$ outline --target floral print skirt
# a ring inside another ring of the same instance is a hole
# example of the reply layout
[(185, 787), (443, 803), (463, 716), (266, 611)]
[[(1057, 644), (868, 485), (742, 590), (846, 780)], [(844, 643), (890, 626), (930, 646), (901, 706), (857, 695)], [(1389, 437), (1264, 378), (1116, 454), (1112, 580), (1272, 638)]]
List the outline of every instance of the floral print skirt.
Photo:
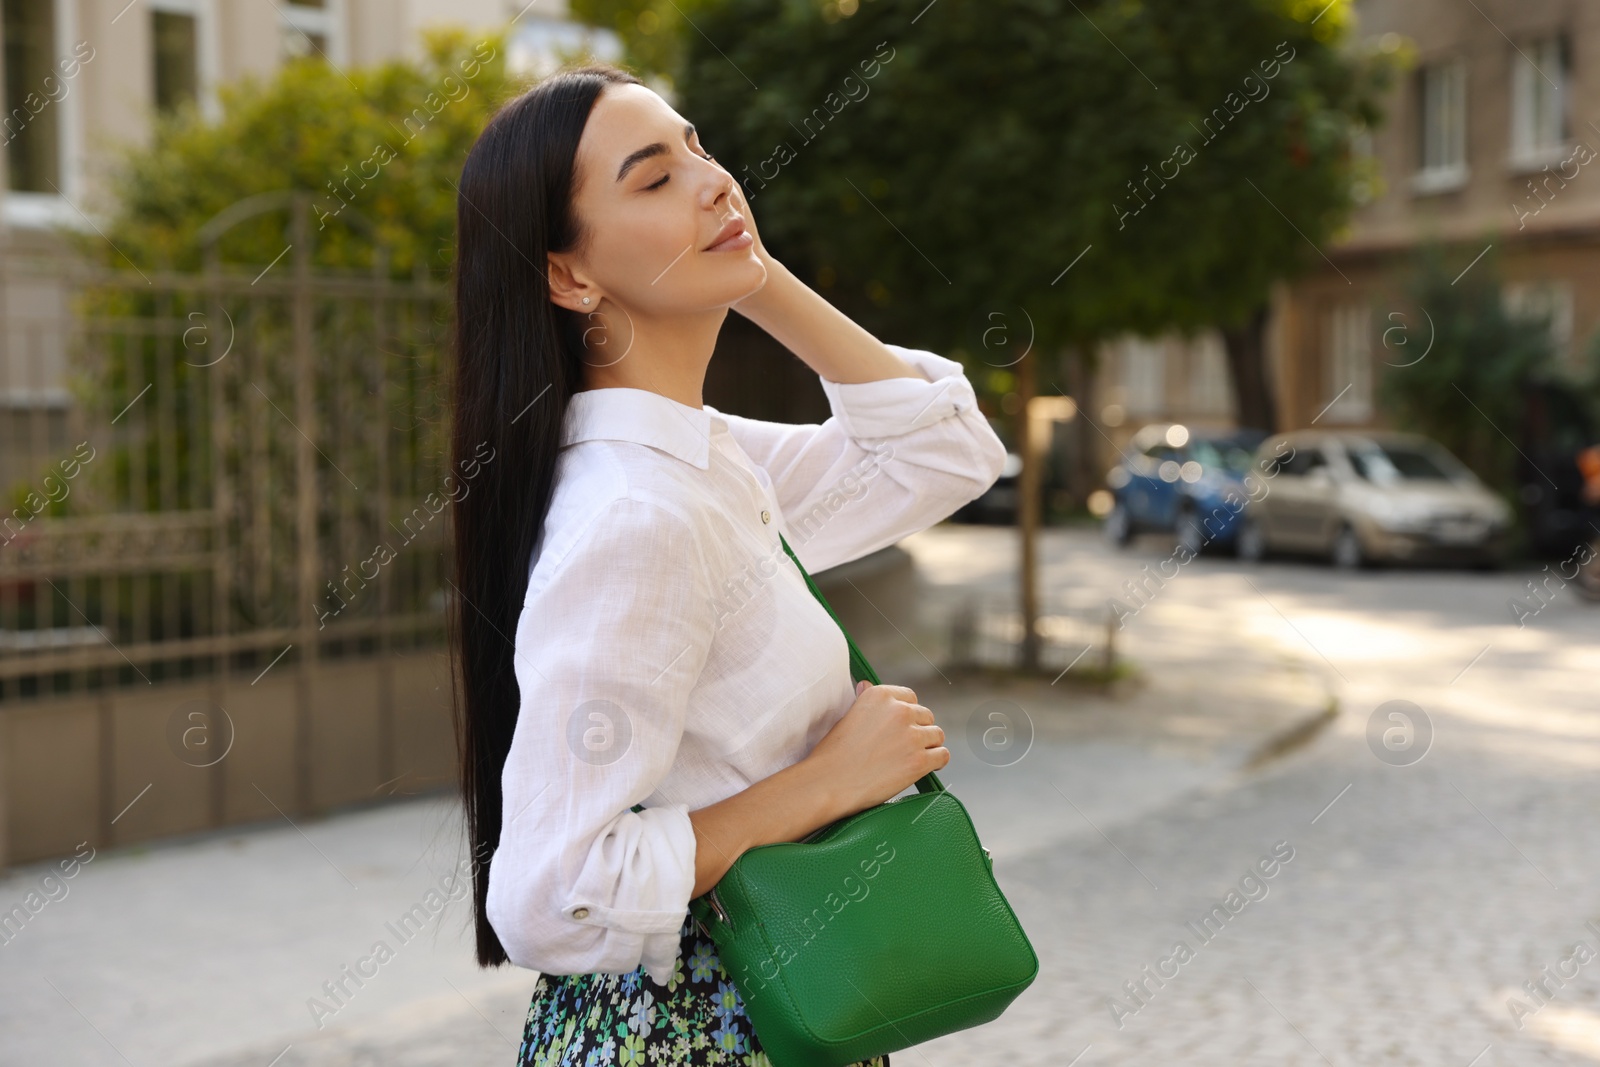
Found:
[[(665, 986), (655, 982), (642, 967), (626, 974), (604, 973), (541, 976), (535, 986), (519, 1054), (519, 1067), (773, 1067), (755, 1034), (739, 994), (717, 956), (714, 943), (699, 928), (692, 915), (686, 913), (675, 970)], [(891, 1067), (886, 1053), (851, 1067)]]

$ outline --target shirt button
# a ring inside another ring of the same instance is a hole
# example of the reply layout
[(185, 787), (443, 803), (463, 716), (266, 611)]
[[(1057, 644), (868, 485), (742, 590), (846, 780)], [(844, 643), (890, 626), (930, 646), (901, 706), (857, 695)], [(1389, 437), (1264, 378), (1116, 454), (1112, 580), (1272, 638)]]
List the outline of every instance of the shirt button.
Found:
[(770, 524), (770, 512), (764, 509), (761, 513), (761, 519), (764, 524)]
[(574, 910), (573, 915), (574, 919), (583, 919), (587, 917), (590, 910), (584, 907), (580, 907)]

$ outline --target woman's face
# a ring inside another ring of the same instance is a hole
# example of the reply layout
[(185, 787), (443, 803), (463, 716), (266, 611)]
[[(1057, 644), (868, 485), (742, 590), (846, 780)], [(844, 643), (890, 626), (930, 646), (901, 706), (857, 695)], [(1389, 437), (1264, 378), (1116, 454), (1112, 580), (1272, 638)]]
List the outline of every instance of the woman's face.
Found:
[[(552, 254), (551, 286), (558, 302), (579, 311), (597, 310), (602, 297), (632, 314), (655, 317), (725, 308), (764, 285), (767, 269), (755, 253), (747, 208), (732, 176), (718, 163), (708, 160), (697, 134), (656, 92), (637, 84), (621, 84), (603, 90), (592, 110), (577, 151), (575, 209), (590, 238), (582, 252)], [(715, 251), (709, 250), (732, 222), (744, 221), (746, 234)], [(569, 295), (563, 292), (569, 280), (580, 288)], [(580, 305), (583, 295), (591, 296), (590, 305)]]

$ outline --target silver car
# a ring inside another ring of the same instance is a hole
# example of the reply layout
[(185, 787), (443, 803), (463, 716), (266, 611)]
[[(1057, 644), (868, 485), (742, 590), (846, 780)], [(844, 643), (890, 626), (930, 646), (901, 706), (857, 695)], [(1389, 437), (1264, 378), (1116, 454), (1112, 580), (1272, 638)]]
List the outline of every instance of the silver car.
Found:
[(1266, 488), (1246, 507), (1237, 536), (1239, 556), (1256, 560), (1273, 551), (1326, 555), (1338, 567), (1352, 569), (1377, 561), (1450, 561), (1495, 567), (1504, 557), (1512, 520), (1512, 510), (1452, 454), (1432, 440), (1417, 435), (1388, 432), (1301, 430), (1268, 438), (1257, 453)]

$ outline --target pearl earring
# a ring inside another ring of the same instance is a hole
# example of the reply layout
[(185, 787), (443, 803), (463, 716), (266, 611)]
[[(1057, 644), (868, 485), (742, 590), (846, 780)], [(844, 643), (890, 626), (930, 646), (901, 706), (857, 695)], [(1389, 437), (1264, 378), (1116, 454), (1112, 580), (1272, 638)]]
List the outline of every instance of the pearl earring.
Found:
[(584, 304), (589, 304), (591, 301), (589, 297), (583, 297), (581, 302)]

